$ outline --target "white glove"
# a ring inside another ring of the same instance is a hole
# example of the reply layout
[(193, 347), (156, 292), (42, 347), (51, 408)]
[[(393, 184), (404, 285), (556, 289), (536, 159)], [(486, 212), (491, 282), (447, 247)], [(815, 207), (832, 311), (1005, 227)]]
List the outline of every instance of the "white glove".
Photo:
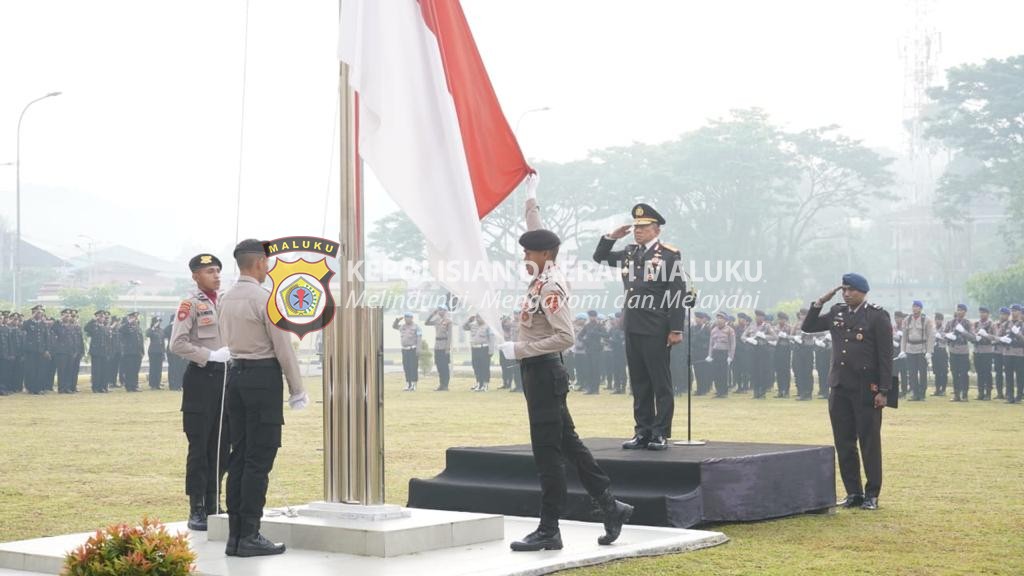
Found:
[(755, 337), (760, 338), (766, 338), (766, 336), (764, 332), (762, 331), (758, 331), (755, 333)]
[(536, 193), (539, 183), (539, 176), (536, 172), (527, 176), (526, 181), (526, 195), (527, 199), (532, 199), (536, 200)]
[(1014, 326), (1011, 328), (1011, 332), (1016, 335), (1020, 335), (1021, 331), (1019, 326)]
[(757, 346), (757, 340), (754, 338), (745, 338), (747, 339), (743, 339), (749, 344)]
[(897, 357), (897, 359), (905, 359), (907, 355), (906, 354), (905, 352), (900, 352), (900, 353)]
[(1001, 342), (1005, 344), (1009, 344), (1013, 341), (1008, 336), (1004, 336), (997, 339)]
[(729, 357), (728, 359), (727, 357), (727, 364), (731, 365), (733, 361), (733, 358)]
[(898, 348), (900, 345), (899, 341), (897, 340), (893, 340), (892, 342), (894, 347)]
[(955, 327), (956, 332), (963, 333), (965, 333), (965, 329), (964, 329), (963, 325), (959, 324), (958, 323)]
[(515, 342), (510, 341), (506, 341), (498, 346), (499, 350), (504, 356), (505, 358), (510, 360), (515, 359)]
[(978, 332), (978, 335), (984, 337), (988, 337), (989, 335), (985, 329), (984, 328), (980, 328)]
[(713, 357), (710, 355), (708, 355), (705, 359), (706, 362), (711, 362), (713, 361)]
[(291, 394), (288, 401), (289, 405), (292, 410), (301, 410), (306, 408), (309, 402), (309, 398), (306, 392), (304, 391), (295, 394)]
[(211, 351), (209, 356), (208, 361), (213, 362), (218, 362), (222, 363), (230, 360), (230, 351), (226, 346), (214, 351)]
[(979, 334), (975, 336), (976, 342), (982, 342), (983, 337), (981, 337), (983, 336)]
[(820, 347), (824, 348), (825, 344), (823, 340), (821, 339), (815, 338), (814, 341), (814, 345)]
[(771, 346), (775, 346), (777, 345), (777, 341), (768, 341), (768, 344)]
[(784, 339), (788, 338), (788, 334), (782, 333), (778, 333), (778, 338), (783, 339)]
[(897, 338), (901, 338), (903, 335), (903, 331), (901, 330), (897, 330), (895, 334), (896, 339)]
[(955, 341), (956, 339), (956, 334), (952, 332), (949, 332), (944, 335), (947, 339), (951, 341)]
[(926, 352), (925, 355), (926, 360), (929, 361), (931, 360), (932, 356), (933, 355), (929, 352)]
[(802, 335), (798, 334), (793, 336), (793, 340), (797, 342), (799, 344), (803, 344)]

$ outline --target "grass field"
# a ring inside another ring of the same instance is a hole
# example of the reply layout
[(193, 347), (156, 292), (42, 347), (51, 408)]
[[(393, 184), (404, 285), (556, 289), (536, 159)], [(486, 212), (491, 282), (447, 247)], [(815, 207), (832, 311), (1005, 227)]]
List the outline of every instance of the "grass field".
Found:
[[(700, 552), (624, 562), (573, 571), (573, 575), (762, 574), (1024, 574), (1024, 407), (992, 401), (951, 404), (944, 397), (886, 412), (883, 430), (885, 480), (878, 512), (842, 511), (830, 516), (811, 515), (758, 523), (713, 526), (732, 538), (728, 544)], [(168, 521), (181, 520), (187, 516), (187, 499), (183, 493), (185, 439), (181, 431), (178, 393), (163, 391), (130, 395), (118, 390), (106, 395), (46, 396), (19, 395), (0, 399), (0, 542), (93, 529), (117, 521), (135, 521), (146, 515)], [(433, 382), (423, 382), (418, 393), (401, 393), (400, 375), (389, 375), (386, 390), (387, 501), (404, 505), (409, 477), (431, 477), (443, 468), (445, 447), (463, 445), (489, 445), (529, 441), (523, 397), (505, 392), (469, 393), (470, 380), (455, 378), (450, 393), (433, 393)], [(825, 401), (753, 400), (742, 394), (724, 401), (695, 397), (695, 437), (722, 440), (832, 444)], [(268, 505), (298, 504), (322, 498), (321, 415), (318, 404), (305, 412), (286, 412), (284, 444), (271, 477)], [(582, 437), (630, 435), (632, 423), (629, 397), (572, 395), (569, 404)], [(685, 435), (685, 405), (676, 412), (676, 436)], [(308, 381), (314, 399), (320, 398), (319, 379)]]

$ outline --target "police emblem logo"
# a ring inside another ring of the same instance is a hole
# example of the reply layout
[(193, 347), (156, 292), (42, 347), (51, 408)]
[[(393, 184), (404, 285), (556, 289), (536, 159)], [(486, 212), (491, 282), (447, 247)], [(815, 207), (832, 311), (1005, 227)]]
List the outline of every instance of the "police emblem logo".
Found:
[(644, 210), (641, 206), (637, 206), (634, 211), (634, 216), (636, 217), (640, 217), (644, 215)]
[(211, 264), (212, 262), (212, 256), (210, 255), (202, 255), (200, 258), (200, 264), (205, 265)]
[(296, 334), (301, 338), (308, 334), (322, 329), (334, 319), (335, 303), (328, 284), (335, 273), (328, 264), (327, 257), (337, 256), (338, 243), (311, 237), (287, 237), (267, 243), (267, 255), (272, 256), (293, 252), (320, 254), (322, 258), (309, 260), (302, 256), (291, 262), (278, 257), (268, 274), (274, 284), (267, 305), (268, 316), (272, 323), (279, 328)]

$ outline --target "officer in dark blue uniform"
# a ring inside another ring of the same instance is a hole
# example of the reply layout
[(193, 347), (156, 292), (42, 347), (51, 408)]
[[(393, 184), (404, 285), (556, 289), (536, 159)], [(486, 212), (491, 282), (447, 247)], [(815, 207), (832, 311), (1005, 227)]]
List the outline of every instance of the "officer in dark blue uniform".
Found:
[[(640, 449), (665, 450), (670, 436), (674, 405), (670, 364), (670, 348), (681, 342), (685, 323), (684, 308), (687, 296), (680, 253), (678, 249), (659, 240), (658, 236), (665, 219), (649, 205), (641, 203), (632, 208), (633, 224), (622, 226), (601, 238), (593, 256), (594, 260), (620, 269), (625, 290), (623, 312), (623, 324), (628, 370), (634, 401), (635, 436), (622, 445), (626, 449)], [(617, 240), (626, 236), (632, 228), (635, 242), (618, 251), (611, 250)]]
[[(892, 384), (893, 362), (892, 324), (888, 313), (880, 307), (864, 300), (870, 286), (862, 275), (850, 273), (843, 276), (842, 285), (828, 292), (812, 304), (802, 326), (804, 332), (831, 331), (834, 346), (830, 374), (829, 412), (841, 476), (848, 495), (839, 505), (847, 508), (859, 506), (868, 510), (877, 509), (882, 477), (880, 427), (889, 389)], [(836, 304), (827, 313), (822, 313), (823, 306), (842, 290), (844, 303)], [(867, 481), (862, 490), (860, 469), (862, 457)]]

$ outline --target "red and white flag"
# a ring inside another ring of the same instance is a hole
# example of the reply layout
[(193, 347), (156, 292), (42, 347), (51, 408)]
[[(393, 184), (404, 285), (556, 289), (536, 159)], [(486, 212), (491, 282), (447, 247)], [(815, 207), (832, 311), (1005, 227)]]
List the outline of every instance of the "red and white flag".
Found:
[(458, 263), (458, 267), (483, 265), (490, 268), (479, 221), (505, 198), (531, 172), (498, 102), (458, 0), (342, 0), (339, 57), (350, 66), (350, 85), (359, 95), (359, 152), (392, 198), (424, 234), (433, 271), (464, 303), (479, 309), (494, 331), (501, 334), (496, 310), (486, 311), (484, 304), (493, 282), (468, 276), (457, 280), (438, 268), (446, 263)]

